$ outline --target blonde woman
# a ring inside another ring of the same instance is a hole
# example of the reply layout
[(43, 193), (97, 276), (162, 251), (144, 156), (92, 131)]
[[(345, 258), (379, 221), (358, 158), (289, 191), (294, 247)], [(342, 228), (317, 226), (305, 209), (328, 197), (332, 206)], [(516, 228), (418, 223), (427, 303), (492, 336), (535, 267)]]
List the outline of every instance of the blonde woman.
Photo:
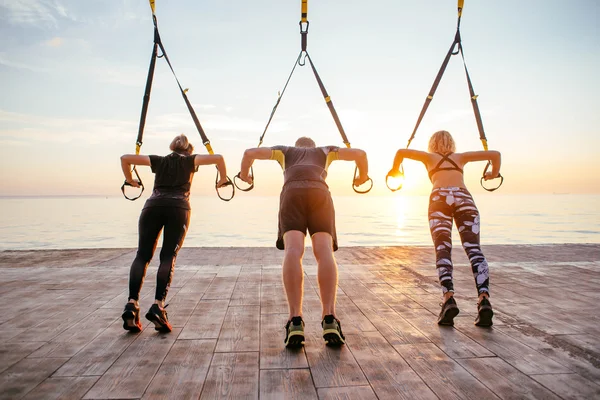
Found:
[(444, 298), (438, 320), (439, 325), (453, 325), (453, 318), (460, 312), (454, 297), (454, 288), (452, 279), (453, 267), (451, 258), (452, 242), (451, 236), (453, 219), (456, 223), (463, 247), (470, 261), (478, 293), (478, 315), (475, 321), (476, 326), (492, 326), (493, 311), (489, 298), (489, 275), (488, 264), (480, 248), (480, 219), (478, 210), (463, 180), (463, 168), (465, 164), (475, 161), (491, 161), (493, 169), (485, 174), (484, 180), (494, 179), (500, 174), (501, 156), (498, 151), (480, 151), (460, 153), (455, 153), (455, 142), (448, 131), (437, 131), (430, 139), (427, 152), (405, 149), (398, 150), (388, 176), (398, 176), (402, 161), (406, 158), (422, 162), (426, 166), (433, 188), (430, 197), (428, 214), (430, 229), (436, 253), (436, 266)]
[(170, 332), (172, 328), (168, 320), (164, 304), (173, 274), (177, 252), (182, 246), (189, 225), (191, 210), (189, 199), (193, 175), (198, 170), (198, 166), (216, 164), (220, 178), (216, 187), (227, 185), (226, 165), (221, 155), (199, 155), (193, 154), (194, 147), (183, 134), (175, 137), (170, 145), (171, 154), (166, 156), (129, 154), (121, 156), (121, 165), (127, 184), (139, 188), (139, 183), (132, 178), (131, 165), (150, 166), (155, 176), (153, 192), (146, 202), (141, 213), (138, 226), (139, 234), (139, 241), (137, 253), (130, 270), (129, 289), (129, 298), (122, 315), (124, 329), (134, 332), (141, 332), (139, 296), (148, 264), (153, 256), (161, 229), (163, 233), (163, 241), (160, 257), (154, 303), (146, 314), (146, 318), (155, 324), (155, 329), (161, 332)]

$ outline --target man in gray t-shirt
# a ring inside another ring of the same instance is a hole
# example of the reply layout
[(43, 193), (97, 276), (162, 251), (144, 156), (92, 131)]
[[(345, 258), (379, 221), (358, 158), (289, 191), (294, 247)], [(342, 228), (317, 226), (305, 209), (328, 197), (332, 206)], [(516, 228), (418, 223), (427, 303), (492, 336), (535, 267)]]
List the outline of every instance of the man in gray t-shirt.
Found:
[(335, 213), (333, 203), (326, 180), (328, 165), (335, 160), (355, 161), (360, 173), (354, 182), (355, 186), (359, 186), (368, 180), (368, 164), (366, 154), (363, 150), (331, 146), (317, 147), (312, 139), (305, 137), (298, 139), (293, 147), (279, 146), (247, 149), (242, 160), (240, 178), (250, 184), (254, 181), (249, 173), (254, 160), (276, 160), (282, 167), (284, 174), (284, 183), (280, 197), (279, 222), (279, 229), (276, 245), (278, 249), (285, 250), (283, 265), (283, 279), (289, 306), (289, 315), (286, 331), (285, 345), (289, 347), (298, 347), (304, 345), (304, 323), (302, 319), (303, 277), (302, 261), (306, 231), (311, 235), (312, 246), (318, 266), (318, 280), (322, 306), (322, 323), (324, 340), (330, 345), (340, 345), (345, 343), (340, 324), (335, 314), (335, 301), (337, 285), (337, 266), (333, 252), (338, 249), (335, 225)]

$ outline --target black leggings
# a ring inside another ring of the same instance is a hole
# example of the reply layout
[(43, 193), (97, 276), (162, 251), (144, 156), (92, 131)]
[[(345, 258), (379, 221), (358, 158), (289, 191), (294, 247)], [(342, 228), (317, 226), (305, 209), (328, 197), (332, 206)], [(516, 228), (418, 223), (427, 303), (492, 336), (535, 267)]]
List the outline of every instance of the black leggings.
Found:
[(146, 272), (147, 267), (151, 260), (157, 245), (159, 234), (164, 227), (162, 249), (160, 253), (160, 264), (158, 269), (155, 299), (161, 301), (165, 300), (172, 278), (177, 253), (183, 243), (189, 224), (191, 210), (173, 207), (158, 207), (146, 208), (142, 210), (139, 221), (139, 243), (136, 257), (131, 266), (129, 285), (129, 299), (139, 300), (139, 296)]
[(463, 188), (449, 187), (451, 188), (436, 188), (431, 192), (429, 207), (429, 223), (436, 254), (436, 267), (443, 292), (455, 292), (452, 280), (453, 266), (451, 258), (452, 242), (451, 236), (453, 219), (456, 223), (462, 244), (470, 262), (478, 293), (489, 293), (489, 271), (488, 264), (480, 248), (480, 218), (478, 210), (469, 191)]

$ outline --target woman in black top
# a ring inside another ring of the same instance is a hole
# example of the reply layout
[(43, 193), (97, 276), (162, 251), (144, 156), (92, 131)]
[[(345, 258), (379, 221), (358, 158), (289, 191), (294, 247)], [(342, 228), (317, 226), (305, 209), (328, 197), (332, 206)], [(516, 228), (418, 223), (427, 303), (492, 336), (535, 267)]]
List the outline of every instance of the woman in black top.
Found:
[(433, 187), (430, 197), (428, 216), (430, 229), (436, 252), (436, 266), (444, 297), (444, 301), (438, 320), (439, 325), (453, 325), (453, 319), (459, 312), (454, 296), (453, 275), (453, 266), (451, 258), (452, 242), (451, 236), (453, 219), (456, 223), (463, 246), (469, 259), (478, 292), (478, 315), (475, 321), (476, 326), (491, 326), (493, 314), (492, 307), (489, 301), (489, 273), (488, 264), (480, 248), (480, 219), (478, 210), (471, 195), (465, 185), (463, 177), (463, 168), (465, 164), (475, 161), (492, 161), (492, 169), (484, 177), (485, 181), (499, 176), (501, 157), (498, 151), (479, 151), (460, 153), (455, 153), (455, 142), (448, 131), (437, 131), (430, 139), (427, 152), (405, 149), (398, 150), (388, 176), (398, 176), (401, 163), (405, 157), (422, 162), (427, 168)]
[(142, 328), (139, 318), (140, 309), (138, 304), (139, 296), (148, 264), (152, 258), (157, 245), (159, 234), (163, 229), (163, 241), (157, 277), (155, 301), (145, 316), (155, 324), (155, 329), (165, 333), (172, 330), (163, 306), (172, 277), (176, 256), (183, 243), (189, 224), (191, 209), (189, 201), (190, 190), (193, 176), (200, 165), (216, 164), (220, 178), (216, 187), (222, 187), (228, 182), (225, 163), (222, 155), (202, 155), (192, 154), (194, 148), (185, 135), (181, 134), (174, 139), (170, 146), (172, 153), (166, 156), (126, 155), (121, 156), (121, 165), (127, 184), (139, 188), (139, 183), (132, 178), (131, 165), (150, 166), (155, 176), (153, 192), (146, 202), (139, 218), (139, 242), (137, 254), (131, 266), (129, 284), (129, 299), (122, 316), (124, 323), (124, 329), (138, 333)]

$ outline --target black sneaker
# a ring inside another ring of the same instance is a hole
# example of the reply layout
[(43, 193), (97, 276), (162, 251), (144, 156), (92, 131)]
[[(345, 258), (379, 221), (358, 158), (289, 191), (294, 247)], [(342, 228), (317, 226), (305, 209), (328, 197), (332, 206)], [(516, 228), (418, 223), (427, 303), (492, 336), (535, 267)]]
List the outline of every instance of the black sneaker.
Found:
[(345, 343), (345, 338), (342, 332), (341, 325), (340, 321), (332, 315), (326, 315), (323, 320), (321, 324), (323, 329), (323, 337), (327, 345), (334, 346), (339, 346)]
[(147, 313), (145, 317), (149, 320), (155, 324), (155, 330), (163, 333), (167, 333), (172, 331), (172, 327), (168, 320), (167, 313), (165, 309), (167, 307), (161, 309), (157, 304), (153, 304)]
[(142, 326), (140, 322), (140, 316), (139, 318), (140, 310), (139, 306), (132, 303), (128, 302), (125, 306), (122, 316), (123, 321), (123, 328), (131, 332), (137, 333), (142, 330)]
[(489, 327), (493, 325), (492, 319), (493, 317), (493, 312), (491, 304), (488, 298), (484, 297), (478, 304), (478, 314), (474, 323), (476, 326), (485, 327)]
[(459, 314), (459, 310), (456, 301), (452, 295), (445, 303), (441, 304), (441, 310), (438, 319), (438, 324), (440, 325), (453, 326), (454, 324), (453, 319)]
[(301, 316), (297, 316), (288, 321), (285, 327), (286, 332), (286, 336), (284, 340), (286, 347), (291, 348), (296, 348), (301, 347), (305, 344), (304, 329), (304, 323)]

